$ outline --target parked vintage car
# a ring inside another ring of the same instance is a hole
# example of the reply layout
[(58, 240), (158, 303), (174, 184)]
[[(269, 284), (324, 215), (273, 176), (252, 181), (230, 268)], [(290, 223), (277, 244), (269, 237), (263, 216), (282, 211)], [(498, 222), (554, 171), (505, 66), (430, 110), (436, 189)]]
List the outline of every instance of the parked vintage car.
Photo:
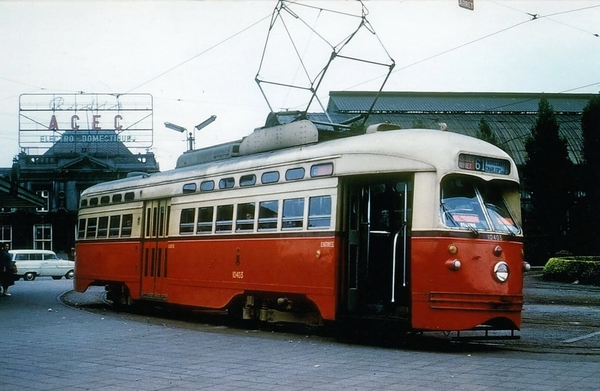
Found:
[(60, 259), (53, 251), (45, 250), (10, 250), (9, 253), (17, 266), (16, 278), (22, 278), (26, 281), (32, 281), (39, 276), (49, 276), (57, 280), (62, 278), (63, 276), (68, 279), (72, 279), (74, 275), (74, 261)]

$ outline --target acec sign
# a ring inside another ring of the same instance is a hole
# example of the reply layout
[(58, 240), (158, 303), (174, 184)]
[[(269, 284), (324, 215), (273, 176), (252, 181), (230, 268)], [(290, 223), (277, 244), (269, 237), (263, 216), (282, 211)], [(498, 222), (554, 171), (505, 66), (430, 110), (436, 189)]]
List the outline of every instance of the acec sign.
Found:
[(148, 94), (85, 94), (24, 94), (20, 96), (19, 105), (19, 145), (23, 148), (36, 148), (47, 149), (57, 142), (69, 143), (86, 142), (109, 142), (120, 141), (129, 147), (140, 148), (146, 148), (152, 146), (153, 134), (153, 119), (152, 96)]

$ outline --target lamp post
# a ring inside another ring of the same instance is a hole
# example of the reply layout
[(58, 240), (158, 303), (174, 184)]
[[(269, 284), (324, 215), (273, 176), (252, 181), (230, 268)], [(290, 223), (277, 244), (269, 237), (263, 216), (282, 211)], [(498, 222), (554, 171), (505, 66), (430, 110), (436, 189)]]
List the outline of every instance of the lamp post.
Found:
[[(210, 124), (216, 120), (216, 115), (213, 115), (207, 119), (194, 127), (194, 134), (191, 132), (188, 133), (188, 139), (187, 137), (188, 145), (188, 151), (194, 150), (195, 144), (194, 146), (195, 140), (195, 131), (203, 128)], [(188, 130), (186, 128), (169, 122), (165, 122), (164, 124), (166, 128), (182, 133), (184, 133)]]

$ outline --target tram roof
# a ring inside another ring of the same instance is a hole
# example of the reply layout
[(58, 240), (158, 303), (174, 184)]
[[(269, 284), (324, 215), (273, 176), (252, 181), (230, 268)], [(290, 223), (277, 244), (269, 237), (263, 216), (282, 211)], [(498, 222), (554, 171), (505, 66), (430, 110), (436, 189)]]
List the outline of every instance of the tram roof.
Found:
[[(422, 129), (398, 129), (377, 132), (316, 143), (234, 157), (175, 169), (154, 174), (121, 179), (94, 186), (95, 190), (113, 190), (125, 187), (150, 186), (168, 181), (176, 182), (193, 178), (216, 175), (225, 176), (252, 170), (260, 170), (266, 167), (315, 161), (337, 160), (335, 168), (336, 175), (352, 175), (370, 172), (419, 171), (438, 171), (441, 175), (458, 170), (457, 155), (462, 152), (475, 153), (496, 158), (510, 158), (507, 154), (488, 143), (478, 139), (440, 130)], [(519, 176), (513, 163), (511, 173), (506, 179), (517, 181)], [(372, 169), (367, 169), (370, 164)]]

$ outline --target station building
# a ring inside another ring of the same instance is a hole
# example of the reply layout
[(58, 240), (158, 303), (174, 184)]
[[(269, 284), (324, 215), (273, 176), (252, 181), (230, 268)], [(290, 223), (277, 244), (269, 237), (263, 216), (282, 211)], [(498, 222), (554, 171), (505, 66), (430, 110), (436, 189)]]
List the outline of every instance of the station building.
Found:
[[(47, 249), (55, 251), (65, 257), (70, 257), (75, 241), (79, 195), (86, 188), (101, 182), (123, 178), (131, 173), (140, 172), (151, 174), (159, 171), (159, 166), (153, 153), (133, 154), (118, 138), (111, 141), (70, 143), (61, 141), (56, 143), (42, 155), (32, 155), (22, 152), (14, 159), (12, 168), (0, 169), (0, 175), (6, 181), (16, 183), (43, 201), (35, 207), (30, 207), (4, 203), (0, 204), (0, 239), (11, 243), (11, 248), (20, 248)], [(115, 133), (111, 131), (104, 131), (108, 136)]]

